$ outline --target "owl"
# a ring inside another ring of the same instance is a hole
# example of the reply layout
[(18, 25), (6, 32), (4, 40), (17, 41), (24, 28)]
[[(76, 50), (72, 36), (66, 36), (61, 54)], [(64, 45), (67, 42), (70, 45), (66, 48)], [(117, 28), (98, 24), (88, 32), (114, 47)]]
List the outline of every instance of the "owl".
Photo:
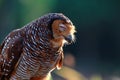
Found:
[(63, 48), (64, 44), (69, 44), (75, 41), (75, 35), (74, 33), (76, 32), (75, 27), (69, 18), (64, 15), (61, 13), (49, 13), (45, 15), (44, 15), (37, 19), (31, 22), (23, 27), (19, 29), (14, 30), (7, 35), (0, 46), (0, 80), (48, 80), (48, 77), (51, 72), (56, 68), (59, 69), (62, 67), (64, 55), (63, 52)]

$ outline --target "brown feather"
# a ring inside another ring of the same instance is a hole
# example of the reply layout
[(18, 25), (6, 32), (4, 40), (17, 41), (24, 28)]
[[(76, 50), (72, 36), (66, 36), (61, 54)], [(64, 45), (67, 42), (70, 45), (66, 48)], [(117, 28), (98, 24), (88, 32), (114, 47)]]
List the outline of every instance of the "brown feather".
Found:
[[(67, 17), (62, 14), (58, 13), (50, 13), (48, 14), (43, 16), (37, 19), (26, 25), (22, 28), (12, 31), (3, 41), (2, 45), (0, 47), (0, 80), (21, 80), (25, 79), (30, 80), (48, 80), (49, 77), (47, 77), (51, 72), (52, 71), (57, 67), (58, 69), (62, 67), (63, 63), (63, 52), (62, 48), (64, 44), (65, 38), (66, 37), (70, 34), (74, 36), (74, 32), (71, 32), (75, 30), (73, 25), (71, 21)], [(60, 24), (63, 23), (68, 27), (67, 31), (63, 32), (60, 32), (59, 29), (59, 24)], [(74, 38), (70, 39), (73, 40), (73, 39)], [(58, 36), (55, 36), (56, 35)], [(64, 37), (61, 37), (62, 36)]]

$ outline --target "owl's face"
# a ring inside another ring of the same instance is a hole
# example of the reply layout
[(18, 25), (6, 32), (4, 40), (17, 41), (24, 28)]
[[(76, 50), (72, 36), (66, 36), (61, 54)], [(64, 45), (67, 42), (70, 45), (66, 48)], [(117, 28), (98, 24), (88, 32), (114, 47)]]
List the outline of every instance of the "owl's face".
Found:
[(53, 20), (52, 29), (53, 33), (53, 37), (56, 39), (64, 40), (64, 42), (71, 43), (75, 40), (75, 38), (74, 34), (76, 31), (74, 25), (73, 25), (62, 20), (55, 20), (54, 22)]

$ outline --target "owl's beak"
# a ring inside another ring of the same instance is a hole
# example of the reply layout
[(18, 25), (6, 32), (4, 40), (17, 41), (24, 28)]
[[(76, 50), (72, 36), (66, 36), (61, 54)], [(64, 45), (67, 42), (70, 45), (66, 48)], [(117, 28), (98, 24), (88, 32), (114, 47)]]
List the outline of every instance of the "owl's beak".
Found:
[(73, 39), (72, 35), (67, 35), (69, 36), (65, 36), (65, 39), (69, 44), (72, 43)]

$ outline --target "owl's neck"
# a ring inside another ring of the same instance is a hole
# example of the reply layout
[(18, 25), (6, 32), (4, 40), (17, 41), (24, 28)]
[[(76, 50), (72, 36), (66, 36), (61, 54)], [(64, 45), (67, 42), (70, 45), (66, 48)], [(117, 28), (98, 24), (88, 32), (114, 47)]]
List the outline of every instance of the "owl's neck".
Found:
[(56, 38), (58, 39), (53, 39), (50, 41), (52, 44), (53, 48), (62, 48), (64, 46), (65, 40), (61, 38)]

